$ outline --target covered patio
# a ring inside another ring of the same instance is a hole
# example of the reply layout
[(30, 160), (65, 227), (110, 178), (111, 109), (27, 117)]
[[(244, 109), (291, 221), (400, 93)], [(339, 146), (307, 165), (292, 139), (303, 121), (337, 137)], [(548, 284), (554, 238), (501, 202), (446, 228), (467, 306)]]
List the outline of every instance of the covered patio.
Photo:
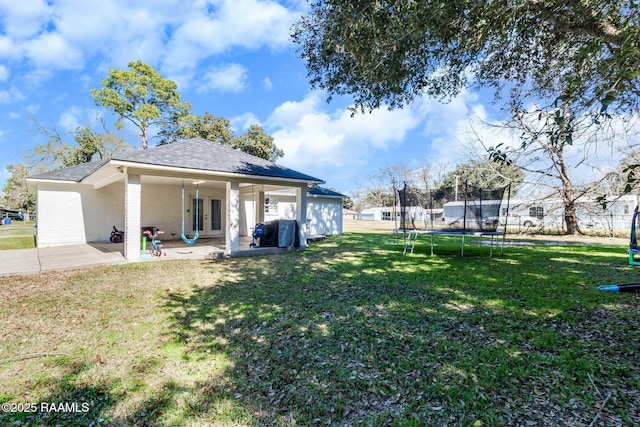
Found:
[(146, 228), (163, 231), (162, 242), (174, 242), (185, 247), (199, 247), (181, 243), (181, 234), (194, 240), (196, 232), (201, 243), (206, 239), (216, 239), (214, 246), (226, 256), (244, 255), (249, 248), (240, 239), (250, 239), (255, 224), (264, 221), (268, 203), (265, 193), (283, 190), (293, 191), (295, 195), (295, 219), (298, 225), (300, 248), (306, 247), (307, 223), (307, 189), (324, 181), (210, 141), (197, 138), (132, 153), (126, 155), (58, 170), (27, 178), (29, 189), (37, 194), (38, 247), (108, 241), (112, 225), (124, 231), (124, 257), (128, 260), (140, 259), (144, 254), (141, 245), (142, 230)]
[[(162, 257), (151, 257), (147, 251), (146, 257), (143, 252), (140, 259), (202, 259), (207, 260), (223, 258), (228, 256), (225, 249), (225, 237), (201, 238), (193, 245), (187, 245), (180, 239), (171, 238), (166, 240), (163, 236), (161, 241), (162, 245)], [(233, 256), (246, 256), (267, 255), (288, 252), (295, 249), (291, 247), (278, 248), (276, 247), (252, 247), (250, 246), (253, 241), (252, 237), (242, 236), (239, 240), (239, 250)], [(124, 261), (124, 243), (100, 242), (91, 242), (87, 244), (101, 252), (121, 256)], [(146, 249), (150, 249), (151, 245), (148, 241)]]

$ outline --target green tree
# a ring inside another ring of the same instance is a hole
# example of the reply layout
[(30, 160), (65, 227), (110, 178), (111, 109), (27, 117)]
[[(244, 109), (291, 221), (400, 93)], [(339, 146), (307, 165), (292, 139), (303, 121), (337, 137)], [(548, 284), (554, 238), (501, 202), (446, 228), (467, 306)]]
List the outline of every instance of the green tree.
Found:
[(233, 146), (233, 130), (230, 121), (222, 117), (215, 117), (207, 112), (202, 116), (194, 116), (189, 122), (184, 124), (177, 130), (176, 134), (179, 139), (188, 139), (198, 137), (229, 146)]
[[(537, 187), (547, 189), (548, 196), (561, 198), (563, 204), (565, 232), (571, 235), (580, 233), (577, 211), (579, 198), (593, 194), (600, 190), (611, 196), (612, 184), (619, 180), (612, 180), (610, 174), (603, 173), (594, 157), (595, 148), (604, 141), (610, 142), (625, 138), (618, 128), (622, 125), (602, 127), (595, 122), (592, 115), (576, 109), (576, 105), (557, 100), (541, 105), (537, 104), (531, 99), (524, 98), (520, 103), (513, 102), (510, 108), (513, 118), (502, 126), (520, 136), (520, 144), (512, 147), (493, 147), (489, 149), (493, 158), (518, 168), (527, 175), (529, 182), (535, 183)], [(580, 167), (585, 176), (587, 171), (591, 179), (582, 178), (578, 180), (573, 177), (576, 167)], [(625, 168), (633, 167), (631, 153)], [(629, 185), (626, 191), (631, 191), (634, 185)], [(615, 174), (620, 179), (623, 174)], [(600, 196), (601, 200), (608, 196)], [(633, 184), (634, 178), (629, 182)], [(624, 190), (618, 186), (618, 190)]]
[(233, 130), (230, 121), (222, 117), (215, 117), (209, 113), (206, 113), (202, 116), (195, 116), (189, 122), (184, 124), (177, 130), (176, 135), (181, 139), (186, 139), (198, 137), (231, 147), (252, 155), (274, 162), (283, 156), (284, 152), (275, 145), (274, 140), (271, 136), (267, 135), (261, 127), (257, 125), (251, 125), (245, 134), (234, 138)]
[(174, 132), (182, 123), (190, 118), (190, 104), (186, 102), (181, 102), (181, 97), (177, 89), (177, 85), (174, 81), (165, 79), (154, 69), (149, 65), (138, 61), (128, 63), (129, 70), (121, 70), (113, 69), (109, 71), (109, 77), (102, 80), (102, 89), (91, 89), (91, 95), (98, 106), (104, 107), (116, 113), (119, 117), (116, 125), (119, 129), (124, 127), (123, 121), (128, 121), (140, 130), (143, 150), (148, 148), (149, 138), (149, 129), (154, 126), (158, 127), (163, 138), (171, 140)]
[(354, 204), (353, 200), (349, 197), (345, 197), (347, 198), (343, 199), (343, 208), (346, 209), (352, 210), (354, 208)]
[(47, 142), (36, 146), (25, 153), (29, 166), (29, 171), (44, 171), (56, 168), (67, 167), (85, 163), (97, 159), (103, 159), (115, 154), (127, 151), (128, 146), (123, 139), (114, 135), (108, 131), (104, 122), (100, 119), (105, 133), (98, 133), (87, 126), (78, 128), (68, 134), (74, 142), (67, 142), (54, 125), (50, 129), (39, 123), (34, 121), (36, 128), (35, 132), (47, 138)]
[(588, 106), (598, 100), (604, 110), (613, 104), (631, 110), (637, 109), (640, 102), (640, 54), (639, 5), (637, 0), (585, 0), (581, 1), (549, 0), (478, 1), (456, 0), (424, 1), (402, 0), (314, 0), (308, 13), (292, 27), (292, 37), (306, 63), (312, 86), (327, 90), (330, 95), (352, 95), (357, 109), (375, 109), (385, 104), (392, 108), (405, 105), (417, 96), (426, 94), (444, 99), (453, 97), (472, 80), (477, 84), (501, 90), (507, 81), (516, 92), (525, 85), (544, 97), (555, 93), (555, 81), (566, 81), (564, 97)]
[(2, 204), (11, 208), (21, 210), (27, 212), (33, 212), (35, 205), (35, 196), (29, 193), (27, 189), (26, 179), (28, 170), (26, 165), (22, 164), (7, 165), (7, 170), (11, 173), (11, 177), (6, 182), (2, 190), (4, 194)]
[(284, 152), (274, 144), (274, 138), (264, 132), (263, 128), (257, 125), (251, 125), (246, 133), (234, 139), (232, 147), (249, 154), (274, 162), (283, 156)]

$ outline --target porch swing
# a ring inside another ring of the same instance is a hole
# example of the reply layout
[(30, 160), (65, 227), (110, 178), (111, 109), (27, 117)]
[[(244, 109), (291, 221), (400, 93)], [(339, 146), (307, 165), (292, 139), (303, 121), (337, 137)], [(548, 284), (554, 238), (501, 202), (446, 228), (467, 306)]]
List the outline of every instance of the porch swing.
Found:
[(199, 200), (199, 187), (197, 183), (196, 184), (195, 207), (195, 233), (193, 238), (188, 238), (185, 234), (185, 222), (184, 218), (185, 206), (185, 197), (184, 180), (182, 186), (182, 224), (181, 237), (185, 244), (191, 245), (195, 244), (199, 236), (198, 232), (199, 226), (198, 218), (199, 218), (198, 206)]

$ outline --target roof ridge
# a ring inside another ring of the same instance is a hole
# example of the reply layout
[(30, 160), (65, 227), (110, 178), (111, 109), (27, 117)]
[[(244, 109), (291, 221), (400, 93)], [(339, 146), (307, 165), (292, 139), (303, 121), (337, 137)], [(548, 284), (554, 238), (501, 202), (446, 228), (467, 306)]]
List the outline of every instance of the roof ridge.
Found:
[(149, 165), (154, 166), (222, 173), (228, 174), (247, 175), (268, 178), (279, 178), (320, 183), (325, 183), (322, 180), (228, 146), (202, 138), (198, 137), (163, 145), (110, 157), (99, 162), (82, 164), (79, 168), (65, 168), (35, 176), (34, 179), (45, 179), (82, 181), (111, 160)]

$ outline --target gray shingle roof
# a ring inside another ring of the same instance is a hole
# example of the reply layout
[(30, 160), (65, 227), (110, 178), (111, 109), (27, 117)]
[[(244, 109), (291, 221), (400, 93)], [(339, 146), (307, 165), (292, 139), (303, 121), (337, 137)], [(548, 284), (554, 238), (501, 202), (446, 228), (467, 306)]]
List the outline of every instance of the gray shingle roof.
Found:
[[(217, 143), (200, 138), (195, 138), (112, 157), (117, 160), (143, 164), (239, 174), (255, 176), (280, 178), (297, 180), (322, 182), (322, 180), (276, 164), (263, 159)], [(32, 177), (38, 179), (54, 179), (80, 181), (110, 160), (101, 160), (63, 169), (52, 171)]]
[(341, 198), (346, 198), (348, 197), (342, 194), (326, 188), (318, 186), (315, 187), (311, 188), (308, 190), (308, 194), (314, 196), (330, 197)]
[(95, 171), (108, 162), (111, 159), (101, 159), (99, 160), (93, 161), (74, 166), (54, 170), (32, 176), (29, 178), (51, 180), (57, 180), (74, 181), (78, 182)]

